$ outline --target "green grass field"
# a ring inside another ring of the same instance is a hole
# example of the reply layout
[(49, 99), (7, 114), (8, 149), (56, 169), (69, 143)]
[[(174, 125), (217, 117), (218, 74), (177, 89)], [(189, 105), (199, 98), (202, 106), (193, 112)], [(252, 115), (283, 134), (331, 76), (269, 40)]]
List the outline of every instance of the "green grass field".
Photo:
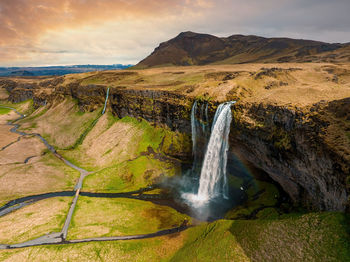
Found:
[(93, 237), (113, 236), (132, 235), (152, 233), (165, 229), (176, 227), (181, 225), (185, 219), (190, 222), (190, 217), (179, 213), (170, 207), (157, 205), (150, 202), (124, 198), (100, 198), (84, 197), (80, 196), (77, 205), (68, 234), (68, 239), (79, 239)]
[(0, 115), (7, 114), (12, 111), (10, 110), (12, 109), (5, 108), (1, 108), (0, 106)]
[(175, 254), (171, 261), (214, 261), (257, 261), (350, 261), (350, 255), (349, 219), (345, 214), (326, 212), (324, 213), (294, 214), (286, 215), (280, 219), (246, 220), (220, 220), (206, 225), (204, 224), (186, 231), (185, 245)]

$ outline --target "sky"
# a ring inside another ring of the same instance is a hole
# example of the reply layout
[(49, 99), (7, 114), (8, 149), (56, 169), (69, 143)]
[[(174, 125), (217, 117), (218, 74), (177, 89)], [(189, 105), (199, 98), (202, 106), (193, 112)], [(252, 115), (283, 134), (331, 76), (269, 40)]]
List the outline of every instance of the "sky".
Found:
[(286, 37), (318, 40), (328, 42), (350, 42), (350, 0), (205, 0), (62, 0), (0, 0), (0, 66), (36, 66), (59, 65), (92, 64), (135, 64), (148, 55), (162, 42), (166, 41), (185, 31), (191, 31), (201, 33), (207, 33), (223, 37), (235, 34), (254, 35), (269, 37)]

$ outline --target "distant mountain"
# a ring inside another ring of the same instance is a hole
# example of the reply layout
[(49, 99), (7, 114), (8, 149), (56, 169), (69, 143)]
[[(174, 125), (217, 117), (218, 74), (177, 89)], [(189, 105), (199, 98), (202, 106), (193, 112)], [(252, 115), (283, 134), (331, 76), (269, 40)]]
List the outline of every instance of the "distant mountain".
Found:
[(285, 38), (267, 38), (256, 36), (233, 35), (229, 37), (222, 38), (207, 34), (202, 34), (191, 32), (183, 32), (171, 40), (161, 43), (150, 55), (140, 62), (135, 66), (140, 68), (145, 67), (172, 65), (178, 65), (182, 66), (191, 65), (222, 64), (282, 62), (350, 62), (350, 44), (333, 44), (316, 41)]
[(17, 71), (13, 71), (9, 74), (12, 76), (34, 76), (34, 74), (26, 70), (15, 70)]
[(62, 75), (75, 73), (79, 73), (95, 71), (114, 70), (119, 69), (123, 69), (133, 66), (131, 65), (114, 64), (116, 65), (83, 65), (63, 66), (59, 66), (37, 67), (0, 67), (0, 76), (39, 76), (58, 75)]

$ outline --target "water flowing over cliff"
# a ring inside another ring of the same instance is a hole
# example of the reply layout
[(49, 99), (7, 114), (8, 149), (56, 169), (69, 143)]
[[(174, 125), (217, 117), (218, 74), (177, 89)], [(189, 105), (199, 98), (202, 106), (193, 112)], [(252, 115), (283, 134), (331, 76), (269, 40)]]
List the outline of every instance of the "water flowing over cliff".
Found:
[(227, 152), (229, 148), (228, 140), (232, 118), (231, 111), (231, 105), (236, 102), (228, 102), (226, 103), (220, 104), (215, 114), (209, 141), (206, 151), (200, 175), (199, 186), (197, 194), (184, 194), (183, 197), (195, 205), (199, 205), (207, 204), (211, 199), (220, 198), (228, 199), (228, 186), (226, 174), (227, 158)]
[(193, 163), (191, 173), (191, 177), (194, 179), (198, 178), (198, 173), (200, 173), (204, 156), (205, 151), (207, 146), (210, 134), (210, 130), (208, 112), (208, 102), (200, 103), (196, 100), (193, 104), (191, 111), (191, 127), (192, 147)]
[(108, 100), (109, 92), (110, 88), (108, 87), (107, 89), (105, 103), (104, 102), (104, 107), (102, 113), (103, 115), (105, 113)]

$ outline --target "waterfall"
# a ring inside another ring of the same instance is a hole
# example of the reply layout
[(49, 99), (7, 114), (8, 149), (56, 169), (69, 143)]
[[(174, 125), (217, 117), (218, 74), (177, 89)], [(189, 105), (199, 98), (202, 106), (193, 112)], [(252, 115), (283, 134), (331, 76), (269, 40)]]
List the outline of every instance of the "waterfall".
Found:
[(192, 142), (192, 148), (193, 162), (192, 169), (190, 174), (192, 178), (198, 181), (198, 175), (200, 172), (202, 162), (208, 141), (209, 136), (208, 119), (208, 102), (199, 102), (196, 100), (193, 104), (191, 111), (191, 120)]
[(110, 90), (109, 86), (107, 89), (105, 101), (104, 106), (102, 113), (102, 116), (105, 112), (106, 108), (109, 94), (109, 88)]
[(210, 138), (207, 147), (202, 166), (201, 171), (198, 190), (197, 194), (191, 194), (187, 193), (183, 194), (183, 197), (192, 203), (197, 205), (201, 205), (206, 203), (213, 198), (219, 197), (228, 198), (228, 187), (226, 173), (228, 144), (228, 138), (230, 130), (230, 125), (232, 120), (231, 105), (235, 103), (235, 101), (220, 104), (215, 114), (212, 126)]
[(197, 121), (196, 117), (197, 105), (197, 100), (196, 100), (193, 105), (191, 111), (191, 122), (192, 140), (192, 154), (195, 155), (196, 149), (197, 130)]
[(221, 194), (224, 198), (228, 198), (228, 187), (226, 174), (227, 156), (228, 146), (229, 148), (228, 137), (230, 130), (230, 125), (232, 120), (231, 109), (231, 105), (235, 102), (229, 102), (220, 105), (217, 110), (212, 126), (212, 130), (202, 168), (201, 172), (199, 189), (197, 194), (199, 199), (208, 200)]

